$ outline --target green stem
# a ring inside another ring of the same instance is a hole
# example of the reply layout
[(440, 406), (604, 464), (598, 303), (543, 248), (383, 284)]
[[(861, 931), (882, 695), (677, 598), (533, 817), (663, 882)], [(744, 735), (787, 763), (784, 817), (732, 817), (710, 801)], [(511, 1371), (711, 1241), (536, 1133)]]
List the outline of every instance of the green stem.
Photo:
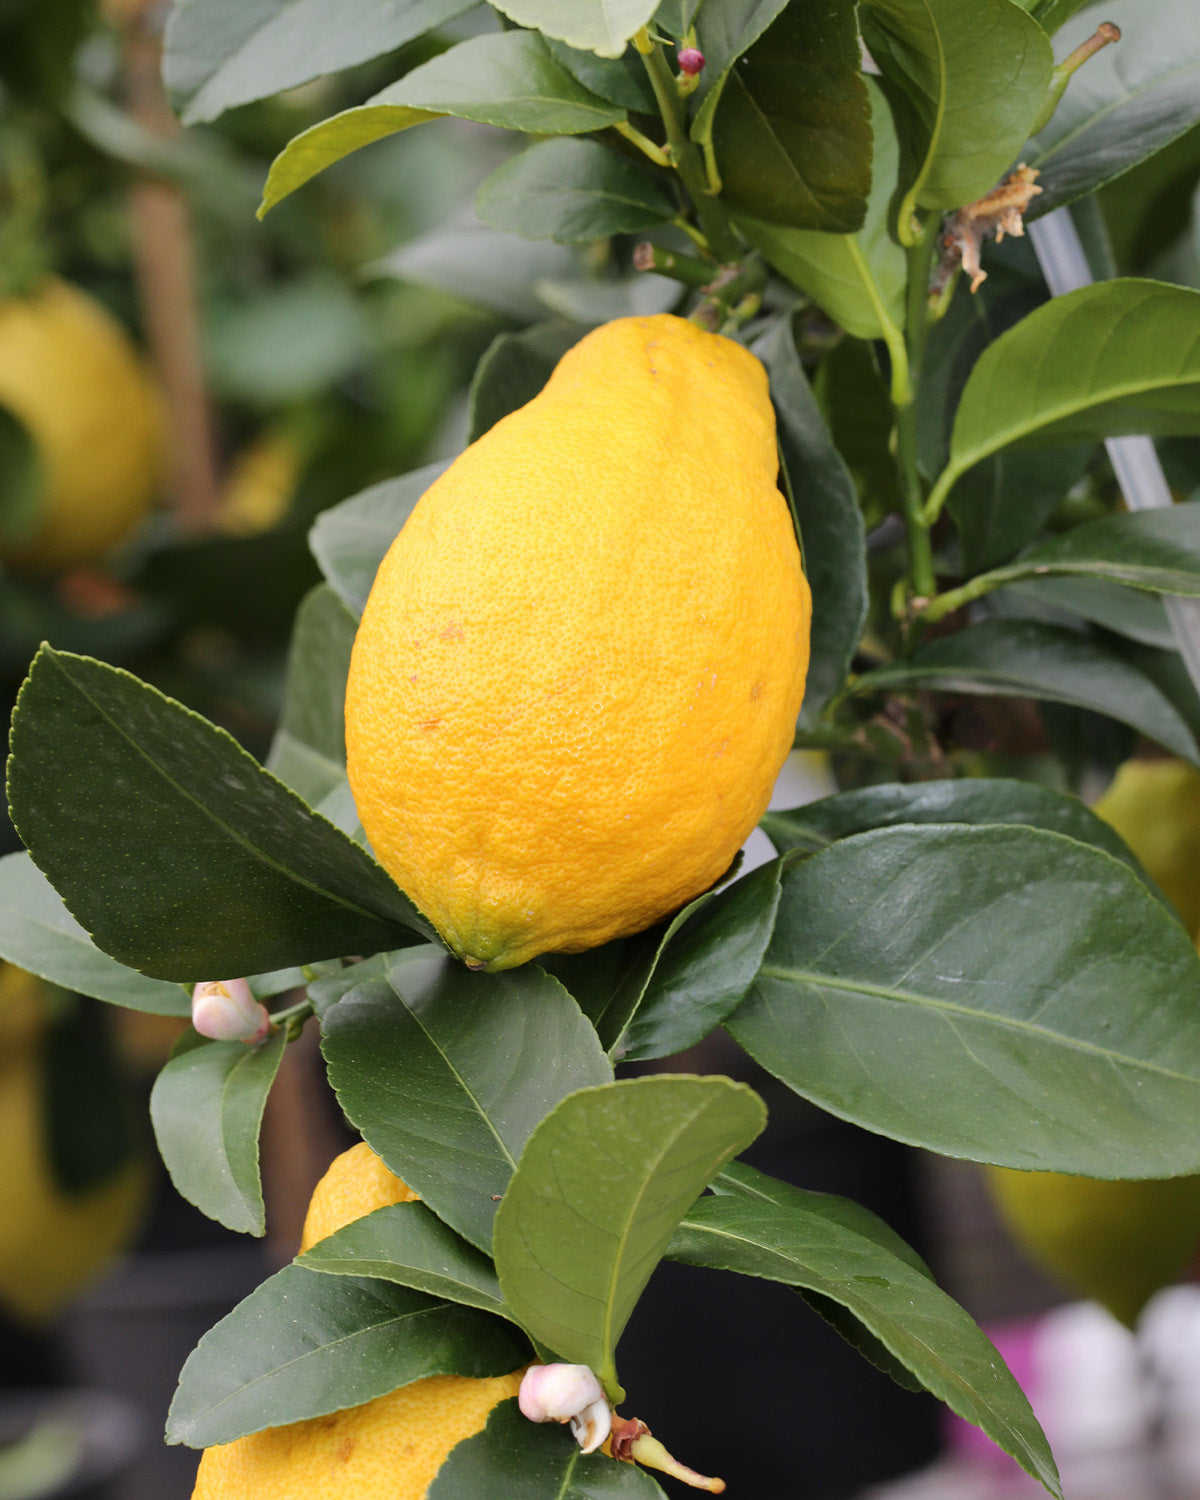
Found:
[(712, 192), (702, 154), (688, 135), (686, 107), (678, 91), (675, 78), (660, 47), (643, 28), (637, 35), (635, 43), (642, 57), (665, 127), (670, 158), (693, 204), (699, 224), (710, 247), (718, 259), (727, 264), (741, 260), (743, 251), (719, 200)]
[(670, 157), (663, 149), (626, 121), (621, 121), (614, 124), (614, 129), (642, 152), (655, 164), (661, 167), (670, 168), (672, 164)]
[(999, 574), (982, 574), (957, 588), (936, 596), (921, 613), (921, 619), (928, 624), (932, 624), (1011, 581), (1010, 577)]
[(635, 246), (632, 258), (635, 269), (646, 272), (653, 272), (670, 277), (696, 289), (707, 289), (718, 274), (718, 269), (713, 262), (667, 249), (644, 240)]
[(1121, 32), (1117, 26), (1109, 22), (1102, 22), (1094, 34), (1078, 46), (1059, 64), (1053, 69), (1045, 103), (1042, 111), (1030, 132), (1031, 137), (1036, 135), (1049, 123), (1073, 75), (1083, 64), (1104, 47), (1120, 40)]
[[(936, 236), (932, 226), (927, 222), (907, 253), (908, 277), (906, 315), (907, 401), (896, 406), (896, 438), (905, 529), (908, 547), (910, 580), (914, 594), (922, 598), (933, 597), (937, 589), (930, 538), (918, 465), (916, 393), (919, 385), (928, 335), (929, 314), (928, 293), (930, 271)], [(897, 394), (893, 378), (893, 400)]]

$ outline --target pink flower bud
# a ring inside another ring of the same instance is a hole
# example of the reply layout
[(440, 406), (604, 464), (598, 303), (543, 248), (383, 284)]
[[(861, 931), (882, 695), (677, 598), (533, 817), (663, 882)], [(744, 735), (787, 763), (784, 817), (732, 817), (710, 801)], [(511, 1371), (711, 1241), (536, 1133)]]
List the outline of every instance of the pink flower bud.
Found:
[(553, 1363), (546, 1365), (533, 1365), (526, 1372), (522, 1380), (518, 1396), (521, 1413), (535, 1423), (553, 1421), (563, 1423), (577, 1417), (597, 1401), (604, 1401), (604, 1392), (594, 1372), (587, 1365)]
[(677, 53), (677, 61), (681, 72), (690, 77), (694, 77), (700, 73), (705, 64), (704, 55), (697, 49), (693, 47), (684, 47)]
[(270, 1017), (265, 1007), (256, 1001), (245, 978), (203, 982), (195, 986), (192, 997), (192, 1023), (197, 1033), (214, 1040), (254, 1043), (263, 1039), (271, 1029)]

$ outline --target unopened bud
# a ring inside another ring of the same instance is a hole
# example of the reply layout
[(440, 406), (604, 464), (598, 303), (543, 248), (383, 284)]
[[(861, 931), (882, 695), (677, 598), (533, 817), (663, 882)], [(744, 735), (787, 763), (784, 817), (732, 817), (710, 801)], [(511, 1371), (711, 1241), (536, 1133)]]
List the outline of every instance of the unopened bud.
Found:
[(264, 1006), (255, 999), (245, 978), (203, 982), (195, 986), (192, 997), (192, 1024), (198, 1033), (211, 1039), (225, 1041), (240, 1041), (250, 1044), (262, 1040), (271, 1030), (271, 1018)]
[(570, 1424), (572, 1432), (584, 1453), (595, 1452), (608, 1437), (611, 1429), (612, 1413), (598, 1378), (587, 1365), (554, 1364), (530, 1366), (523, 1378), (518, 1397), (520, 1410), (527, 1419), (537, 1423), (552, 1421)]
[(698, 75), (705, 65), (704, 54), (694, 47), (684, 47), (677, 53), (677, 61), (681, 72), (690, 77), (694, 77)]

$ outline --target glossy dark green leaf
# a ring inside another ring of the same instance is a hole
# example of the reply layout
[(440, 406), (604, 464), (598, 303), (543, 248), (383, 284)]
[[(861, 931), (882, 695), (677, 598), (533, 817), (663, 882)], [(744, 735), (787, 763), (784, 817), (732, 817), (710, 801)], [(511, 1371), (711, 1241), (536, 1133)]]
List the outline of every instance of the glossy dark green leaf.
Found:
[(547, 45), (552, 55), (592, 93), (627, 110), (654, 115), (658, 110), (644, 63), (635, 48), (627, 48), (620, 58), (602, 57), (591, 51), (581, 50), (547, 37)]
[(1126, 865), (1088, 844), (1030, 826), (887, 827), (847, 838), (787, 870), (772, 945), (747, 999), (725, 1025), (758, 1062), (819, 1106), (873, 1130), (953, 1156), (1109, 1178), (1166, 1176), (1197, 1171), (1200, 1154), (1200, 965), (1191, 937)]
[(638, 1006), (619, 1042), (616, 1055), (625, 1061), (664, 1057), (684, 1050), (706, 1037), (739, 1003), (755, 977), (772, 934), (780, 889), (780, 864), (772, 861), (720, 890), (663, 943), (644, 985)]
[(268, 1427), (279, 1426), (357, 1405), (431, 1374), (455, 1374), (482, 1377), (507, 1373), (529, 1360), (528, 1345), (510, 1324), (475, 1309), (436, 1300), (420, 1292), (379, 1280), (325, 1275), (291, 1264), (264, 1282), (203, 1337), (183, 1367), (167, 1423), (167, 1441), (205, 1448)]
[(73, 914), (107, 953), (155, 978), (189, 981), (252, 973), (427, 940), (432, 931), (379, 865), (250, 757), (227, 733), (125, 672), (92, 660), (43, 648), (35, 660), (14, 714), (8, 788), (13, 819), (31, 853)]
[(169, 14), (163, 57), (164, 80), (186, 125), (211, 121), (230, 108), (257, 100), (388, 53), (468, 9), (473, 0), (342, 0), (333, 8), (324, 0), (257, 0), (252, 6), (223, 0), (178, 0)]
[(97, 948), (26, 852), (0, 858), (0, 958), (68, 990), (143, 1011), (180, 1016), (190, 1015), (190, 994), (180, 985), (150, 978), (122, 964)]
[(626, 43), (653, 15), (658, 0), (504, 0), (497, 8), (520, 25), (535, 28), (550, 38), (560, 40), (575, 48), (592, 51), (603, 57), (618, 57), (623, 51)]
[(712, 143), (723, 186), (723, 198), (731, 207), (768, 222), (849, 235), (862, 226), (871, 179), (871, 136), (869, 104), (860, 72), (860, 53), (853, 5), (846, 0), (811, 0), (785, 9), (726, 76), (712, 123)]
[(564, 138), (544, 141), (509, 159), (486, 179), (476, 194), (476, 210), (483, 223), (530, 240), (551, 239), (561, 243), (588, 242), (617, 234), (643, 232), (674, 217), (679, 209), (666, 183), (636, 163), (596, 141)]
[[(697, 30), (697, 46), (706, 60), (692, 102), (692, 135), (695, 140), (711, 142), (716, 109), (736, 62), (758, 41), (786, 7), (788, 0), (722, 0), (722, 3), (695, 8), (693, 17)], [(673, 19), (677, 24), (684, 18), (678, 13)]]
[(663, 1074), (582, 1090), (565, 1098), (532, 1133), (496, 1217), (494, 1255), (501, 1287), (510, 1308), (533, 1338), (569, 1362), (587, 1364), (599, 1374), (611, 1397), (619, 1392), (613, 1353), (625, 1324), (680, 1219), (716, 1173), (760, 1133), (767, 1120), (763, 1103), (751, 1089), (724, 1078)]
[(1061, 58), (1090, 36), (1102, 20), (1121, 28), (1121, 40), (1097, 53), (1074, 75), (1050, 122), (1032, 142), (1027, 160), (1039, 169), (1043, 193), (1031, 207), (1034, 216), (1093, 192), (1170, 143), (1200, 120), (1200, 33), (1192, 0), (1157, 0), (1152, 9), (1137, 0), (1116, 0), (1110, 4), (1095, 4), (1066, 22), (1056, 38), (1055, 51)]
[(1195, 740), (1175, 708), (1154, 684), (1098, 639), (1067, 628), (1029, 620), (990, 619), (922, 646), (907, 660), (862, 675), (855, 684), (856, 690), (906, 691), (919, 688), (956, 693), (1031, 697), (1093, 710), (1127, 724), (1188, 759), (1200, 760)]
[(1013, 591), (1035, 617), (1039, 609), (1050, 612), (1047, 617), (1061, 619), (1062, 612), (1090, 621), (1143, 644), (1166, 650), (1176, 650), (1176, 641), (1168, 621), (1162, 599), (1139, 590), (1079, 577), (1052, 577), (1025, 581), (1013, 587)]
[(469, 441), (474, 442), (500, 420), (538, 395), (561, 357), (582, 335), (583, 331), (578, 325), (562, 322), (541, 323), (519, 332), (498, 335), (477, 365), (469, 393), (470, 418)]
[(915, 208), (948, 209), (968, 204), (992, 189), (1012, 164), (1043, 108), (1054, 61), (1049, 41), (1031, 17), (1010, 0), (865, 0), (860, 12), (864, 40), (882, 75), (897, 121), (902, 164), (896, 216), (903, 235)]
[(1049, 1445), (1021, 1389), (991, 1343), (966, 1312), (923, 1272), (892, 1252), (876, 1237), (862, 1234), (846, 1223), (836, 1205), (830, 1214), (823, 1194), (793, 1192), (785, 1203), (727, 1195), (703, 1198), (693, 1206), (669, 1247), (671, 1257), (691, 1264), (739, 1272), (815, 1292), (845, 1307), (932, 1392), (966, 1420), (979, 1426), (1054, 1495), (1062, 1495)]
[(812, 300), (833, 320), (857, 338), (883, 338), (896, 347), (902, 340), (907, 272), (905, 254), (888, 232), (889, 206), (899, 167), (898, 145), (890, 113), (875, 79), (867, 79), (873, 147), (872, 174), (864, 222), (856, 233), (844, 235), (788, 227), (738, 213), (737, 225), (771, 265)]
[(996, 451), (1016, 445), (1060, 445), (1124, 433), (1177, 434), (1200, 433), (1200, 291), (1132, 278), (1089, 285), (1042, 305), (992, 343), (980, 356), (965, 385), (953, 427), (948, 464), (931, 493), (930, 504), (935, 510), (964, 472)]
[(306, 596), (297, 614), (290, 645), (282, 715), (266, 764), (271, 771), (314, 807), (345, 777), (344, 697), (356, 619), (329, 585), (318, 585)]
[(865, 542), (863, 520), (854, 483), (835, 446), (809, 386), (795, 344), (790, 319), (782, 319), (754, 348), (768, 370), (783, 465), (803, 548), (806, 575), (812, 591), (813, 611), (809, 667), (800, 723), (813, 722), (830, 697), (841, 688), (864, 627), (868, 603)]
[(592, 1028), (561, 984), (533, 965), (497, 974), (474, 974), (450, 958), (426, 950), (402, 961), (385, 979), (366, 980), (324, 1013), (323, 1044), (330, 1080), (348, 1117), (388, 1165), (444, 1220), (479, 1249), (489, 1250), (497, 1196), (503, 1194), (528, 1136), (546, 1113), (568, 1092), (611, 1079), (611, 1067)]
[[(656, 27), (665, 30), (671, 37), (681, 40), (696, 20), (701, 0), (661, 0), (653, 17)], [(718, 6), (709, 6), (710, 11), (723, 8)]]
[(261, 1043), (249, 1046), (241, 1042), (208, 1041), (193, 1035), (188, 1046), (179, 1047), (159, 1074), (151, 1094), (150, 1112), (159, 1152), (178, 1192), (208, 1216), (235, 1231), (263, 1235), (266, 1226), (259, 1163), (259, 1137), (266, 1101), (286, 1049), (286, 1027), (281, 1027)]
[(1007, 560), (1037, 536), (1061, 505), (1074, 484), (1084, 475), (1093, 451), (1093, 445), (1073, 445), (1069, 447), (1034, 451), (1003, 449), (965, 473), (952, 491), (948, 506), (960, 534), (963, 575), (970, 577)]
[(664, 1500), (663, 1492), (650, 1475), (636, 1464), (615, 1461), (600, 1453), (584, 1456), (568, 1429), (553, 1423), (534, 1425), (521, 1415), (515, 1399), (502, 1402), (494, 1408), (483, 1431), (455, 1446), (429, 1487), (428, 1500), (481, 1500), (485, 1496), (504, 1496), (506, 1500), (657, 1500)]
[(360, 106), (345, 110), (296, 136), (272, 164), (264, 190), (261, 215), (327, 167), (365, 145), (439, 116), (451, 116), (533, 134), (581, 134), (622, 121), (625, 111), (591, 93), (553, 57), (542, 38), (532, 31), (507, 31), (478, 35), (431, 59)]
[(759, 823), (778, 850), (816, 853), (838, 840), (873, 829), (907, 824), (1019, 824), (1051, 831), (1092, 845), (1128, 865), (1162, 903), (1170, 905), (1118, 834), (1076, 797), (1065, 795), (1027, 781), (992, 777), (871, 786), (831, 796), (788, 811), (768, 811)]
[(1012, 563), (983, 576), (990, 579), (1015, 582), (1052, 575), (1079, 576), (1104, 580), (1152, 592), (1200, 597), (1200, 500), (1179, 503), (1167, 509), (1117, 514), (1084, 523), (1034, 547)]
[(491, 1259), (462, 1239), (423, 1203), (411, 1202), (381, 1207), (321, 1240), (297, 1262), (311, 1270), (387, 1280), (454, 1302), (509, 1317)]
[(355, 617), (360, 616), (380, 562), (422, 494), (447, 467), (447, 463), (435, 463), (394, 479), (384, 481), (319, 514), (310, 534), (310, 547), (328, 583)]

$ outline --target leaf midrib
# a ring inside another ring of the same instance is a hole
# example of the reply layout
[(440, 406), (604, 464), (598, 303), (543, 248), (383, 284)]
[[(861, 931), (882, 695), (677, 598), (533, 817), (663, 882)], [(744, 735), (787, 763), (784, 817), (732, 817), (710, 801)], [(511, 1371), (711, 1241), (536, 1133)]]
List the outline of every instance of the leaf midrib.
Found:
[(764, 963), (758, 976), (772, 978), (788, 984), (805, 984), (852, 993), (899, 1004), (911, 1004), (981, 1022), (1043, 1038), (1054, 1045), (1096, 1056), (1117, 1067), (1134, 1068), (1174, 1081), (1196, 1086), (1200, 1084), (1198, 1076), (1178, 1072), (1161, 1064), (1119, 1053), (1083, 1039), (1070, 1037), (1023, 1019), (974, 1010), (964, 1005), (928, 995), (922, 995), (861, 980), (844, 980), (840, 977)]

